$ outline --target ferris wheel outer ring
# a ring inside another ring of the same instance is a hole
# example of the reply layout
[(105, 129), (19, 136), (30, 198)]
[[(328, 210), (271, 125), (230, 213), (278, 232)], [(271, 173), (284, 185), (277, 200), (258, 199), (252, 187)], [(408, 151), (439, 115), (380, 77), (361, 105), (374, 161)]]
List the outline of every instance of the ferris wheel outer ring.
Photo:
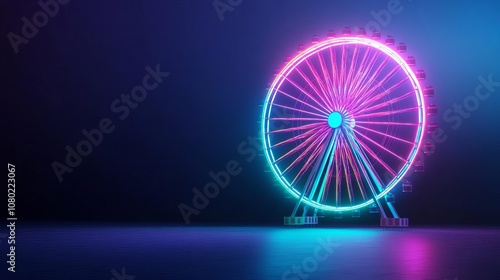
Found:
[[(302, 62), (310, 56), (327, 48), (341, 45), (352, 44), (359, 44), (373, 47), (377, 49), (393, 59), (398, 64), (408, 77), (415, 91), (415, 95), (418, 107), (418, 124), (414, 147), (412, 149), (407, 161), (398, 173), (382, 192), (375, 197), (377, 200), (383, 197), (396, 186), (407, 173), (412, 165), (421, 146), (423, 139), (424, 131), (427, 124), (425, 102), (421, 85), (413, 70), (397, 52), (388, 46), (369, 38), (363, 37), (355, 37), (348, 36), (332, 38), (317, 43), (301, 52), (287, 63), (277, 75), (269, 87), (264, 104), (264, 108), (261, 119), (261, 135), (263, 146), (263, 152), (268, 163), (271, 167), (273, 173), (282, 186), (294, 197), (298, 199), (302, 194), (290, 186), (292, 185), (282, 176), (278, 166), (273, 163), (274, 157), (270, 148), (270, 137), (267, 133), (269, 130), (269, 119), (273, 102), (276, 95), (277, 91), (288, 75)], [(309, 200), (303, 197), (302, 202), (312, 207), (323, 210), (330, 211), (350, 211), (362, 208), (373, 203), (373, 198), (360, 204), (348, 207), (336, 207), (323, 204)]]

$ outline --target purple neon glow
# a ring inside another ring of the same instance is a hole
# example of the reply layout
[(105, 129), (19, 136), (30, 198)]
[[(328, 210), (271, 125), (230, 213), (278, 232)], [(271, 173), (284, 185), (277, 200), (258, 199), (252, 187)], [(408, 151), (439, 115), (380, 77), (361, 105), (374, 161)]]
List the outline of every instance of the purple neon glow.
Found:
[[(305, 203), (318, 208), (337, 211), (356, 209), (373, 202), (372, 197), (380, 198), (393, 188), (406, 173), (420, 147), (426, 120), (424, 101), (421, 87), (413, 70), (395, 50), (377, 41), (363, 37), (344, 36), (319, 42), (301, 52), (287, 63), (271, 84), (264, 108), (262, 123), (264, 153), (279, 182), (296, 197), (302, 196)], [(341, 123), (338, 127), (329, 123), (329, 116), (335, 113)]]

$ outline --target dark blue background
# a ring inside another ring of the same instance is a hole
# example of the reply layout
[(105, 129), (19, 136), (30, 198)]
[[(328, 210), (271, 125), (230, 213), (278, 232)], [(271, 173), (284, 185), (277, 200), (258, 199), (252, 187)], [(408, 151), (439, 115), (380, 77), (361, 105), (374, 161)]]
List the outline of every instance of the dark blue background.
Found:
[[(324, 36), (329, 29), (341, 30), (345, 26), (364, 26), (375, 18), (370, 14), (387, 8), (387, 1), (244, 1), (220, 20), (211, 1), (73, 1), (61, 7), (58, 14), (15, 54), (7, 38), (9, 31), (20, 35), (23, 15), (29, 18), (40, 9), (35, 1), (5, 1), (0, 4), (2, 23), (1, 40), (3, 111), (2, 161), (16, 164), (18, 216), (25, 220), (148, 221), (171, 223), (185, 223), (177, 207), (181, 203), (192, 205), (193, 188), (199, 189), (212, 180), (207, 173), (223, 170), (229, 160), (236, 160), (243, 169), (198, 216), (191, 216), (191, 224), (213, 223), (228, 224), (281, 224), (283, 215), (289, 215), (295, 201), (285, 199), (281, 188), (274, 186), (263, 157), (249, 161), (237, 149), (250, 136), (256, 136), (266, 84), (272, 80), (274, 69), (282, 66), (285, 56), (295, 55), (298, 44), (308, 44), (313, 35)], [(434, 102), (441, 109), (435, 120), (446, 133), (447, 141), (437, 145), (435, 154), (426, 159), (426, 173), (414, 177), (414, 192), (410, 194), (397, 193), (397, 206), (403, 216), (409, 217), (414, 224), (477, 224), (500, 225), (499, 157), (500, 86), (455, 130), (442, 114), (473, 94), (481, 76), (500, 82), (500, 5), (495, 1), (401, 1), (402, 12), (392, 15), (390, 22), (381, 29), (383, 35), (391, 34), (408, 45), (408, 52), (416, 57), (418, 66), (427, 72), (427, 83), (436, 88)], [(97, 128), (100, 119), (110, 117), (116, 127), (88, 157), (59, 183), (51, 165), (53, 161), (64, 162), (66, 144), (74, 147), (83, 138), (82, 129)], [(171, 75), (122, 121), (109, 109), (112, 102), (142, 82), (146, 66), (157, 66)], [(377, 217), (363, 213), (362, 221), (347, 219), (343, 222), (377, 224)]]

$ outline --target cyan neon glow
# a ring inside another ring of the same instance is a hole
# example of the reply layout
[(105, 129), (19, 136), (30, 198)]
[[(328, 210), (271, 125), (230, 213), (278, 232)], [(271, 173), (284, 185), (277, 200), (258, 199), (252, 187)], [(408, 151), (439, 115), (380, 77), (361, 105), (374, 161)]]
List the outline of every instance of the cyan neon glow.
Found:
[(343, 119), (342, 115), (338, 112), (334, 111), (336, 112), (331, 113), (328, 118), (328, 123), (330, 127), (335, 128), (339, 128), (343, 121)]
[[(375, 186), (375, 198), (379, 199), (387, 194), (407, 173), (421, 145), (426, 119), (424, 100), (421, 87), (413, 70), (395, 50), (377, 41), (364, 37), (345, 36), (321, 41), (306, 49), (290, 60), (276, 76), (269, 89), (264, 105), (262, 117), (262, 136), (265, 157), (280, 184), (295, 197), (312, 207), (332, 211), (346, 211), (358, 209), (374, 203), (368, 185)], [(276, 117), (275, 110), (288, 110), (292, 116)], [(275, 122), (286, 122), (285, 127), (281, 127)], [(394, 148), (393, 141), (401, 148)], [(382, 180), (383, 176), (391, 178)]]

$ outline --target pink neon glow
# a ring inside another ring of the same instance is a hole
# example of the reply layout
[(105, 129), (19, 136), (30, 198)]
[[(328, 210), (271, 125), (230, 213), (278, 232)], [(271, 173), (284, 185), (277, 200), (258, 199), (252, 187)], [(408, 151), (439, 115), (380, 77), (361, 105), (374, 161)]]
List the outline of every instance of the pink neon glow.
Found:
[[(345, 36), (338, 38), (331, 38), (315, 44), (301, 52), (287, 63), (272, 83), (266, 100), (262, 122), (265, 154), (279, 181), (296, 196), (304, 191), (304, 202), (324, 210), (349, 210), (368, 203), (372, 192), (379, 198), (392, 188), (407, 171), (420, 147), (426, 122), (426, 115), (422, 91), (415, 73), (396, 51), (377, 41), (364, 37)], [(314, 169), (319, 166), (324, 166), (324, 170)], [(309, 180), (313, 175), (318, 180)]]

